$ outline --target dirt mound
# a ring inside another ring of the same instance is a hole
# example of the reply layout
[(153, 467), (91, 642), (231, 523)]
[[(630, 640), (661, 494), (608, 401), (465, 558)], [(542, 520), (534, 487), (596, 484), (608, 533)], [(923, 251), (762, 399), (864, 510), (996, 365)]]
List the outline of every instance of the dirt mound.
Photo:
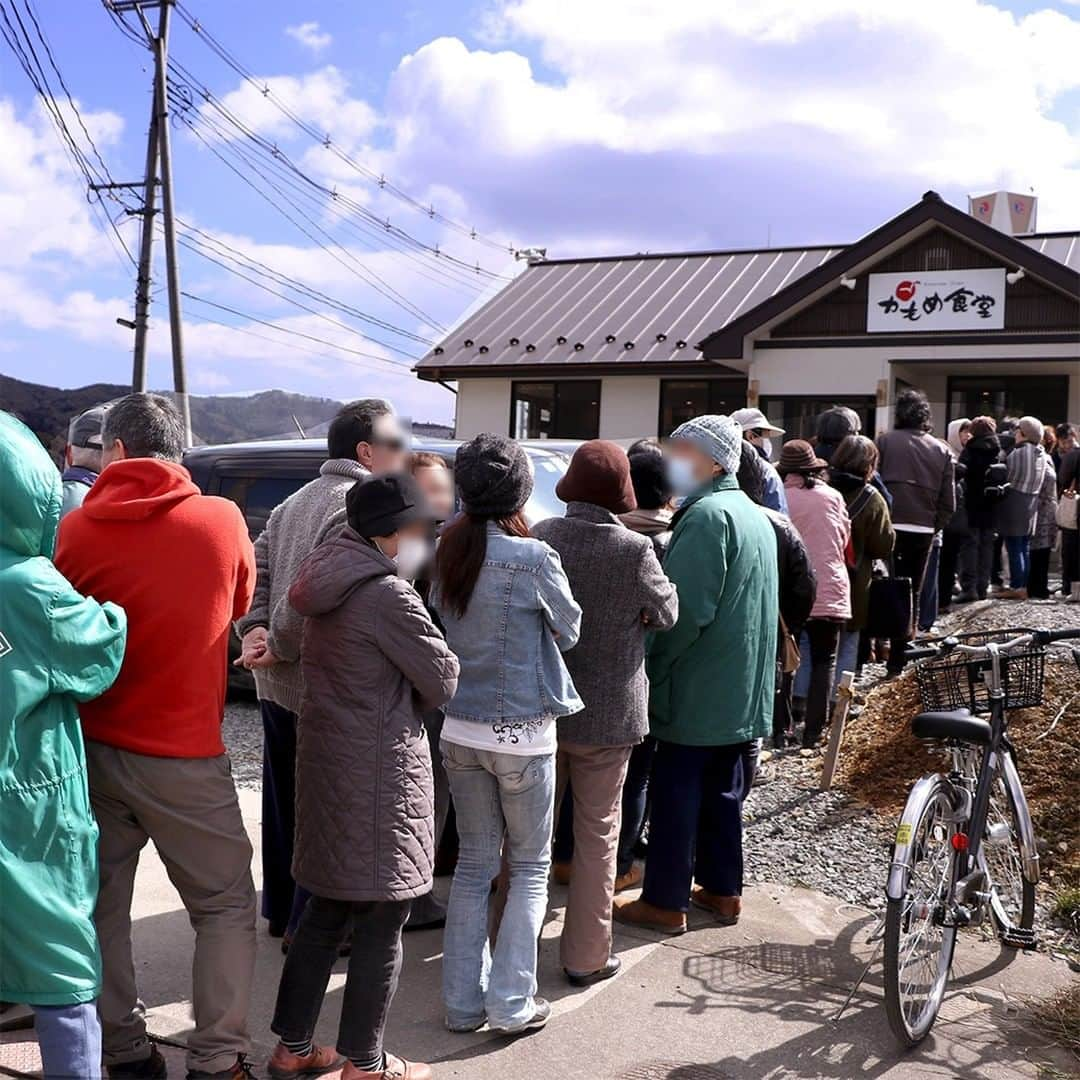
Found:
[[(1077, 807), (1080, 784), (1080, 679), (1072, 660), (1055, 659), (1048, 662), (1044, 706), (1011, 713), (1008, 733), (1017, 749), (1018, 764), (1042, 849), (1044, 869), (1054, 872), (1054, 884), (1080, 885), (1080, 814)], [(914, 779), (941, 766), (942, 756), (915, 739), (910, 732), (910, 720), (922, 707), (913, 671), (897, 679), (872, 689), (862, 714), (847, 724), (836, 784), (856, 798), (883, 812), (899, 815)], [(1056, 719), (1058, 724), (1046, 734)]]

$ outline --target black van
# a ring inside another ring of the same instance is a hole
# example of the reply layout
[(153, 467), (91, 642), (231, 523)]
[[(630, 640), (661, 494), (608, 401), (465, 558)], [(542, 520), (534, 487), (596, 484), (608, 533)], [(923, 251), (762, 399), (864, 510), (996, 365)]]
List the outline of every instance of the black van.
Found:
[[(251, 442), (196, 447), (186, 453), (182, 462), (204, 494), (225, 496), (235, 502), (244, 514), (252, 540), (261, 533), (273, 509), (295, 491), (318, 475), (321, 465), (327, 458), (327, 442), (325, 438)], [(530, 523), (554, 516), (561, 516), (565, 507), (555, 494), (555, 486), (567, 469), (568, 457), (565, 453), (533, 444), (525, 445), (535, 469), (535, 488), (525, 511)], [(451, 468), (459, 442), (414, 436), (411, 448), (416, 452), (434, 452), (443, 457)]]

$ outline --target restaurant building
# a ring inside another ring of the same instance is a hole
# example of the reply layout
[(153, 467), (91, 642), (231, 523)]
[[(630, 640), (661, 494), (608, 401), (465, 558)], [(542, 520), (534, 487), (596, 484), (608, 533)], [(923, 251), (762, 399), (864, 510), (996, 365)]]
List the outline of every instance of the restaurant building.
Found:
[(966, 213), (929, 191), (919, 202), (853, 244), (536, 261), (418, 361), (418, 377), (457, 386), (456, 435), (462, 439), (489, 430), (520, 438), (625, 439), (668, 433), (688, 416), (756, 405), (792, 437), (811, 433), (812, 417), (832, 404), (848, 405), (859, 413), (869, 434), (887, 427), (896, 393), (909, 385), (923, 388), (933, 404), (936, 431), (958, 416), (1035, 414), (1048, 422), (1080, 421), (1080, 232), (1024, 233), (1033, 212), (1033, 199), (1003, 192), (973, 200)]

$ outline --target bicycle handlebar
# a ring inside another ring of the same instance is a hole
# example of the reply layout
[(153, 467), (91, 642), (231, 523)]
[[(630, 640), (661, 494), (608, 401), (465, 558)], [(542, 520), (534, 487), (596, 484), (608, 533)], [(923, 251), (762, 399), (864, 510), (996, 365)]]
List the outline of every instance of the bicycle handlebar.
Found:
[[(946, 655), (953, 652), (971, 656), (988, 656), (990, 651), (988, 644), (976, 645), (963, 644), (957, 637), (948, 637), (904, 651), (907, 660), (921, 660)], [(1044, 647), (1059, 641), (1080, 639), (1080, 627), (1057, 630), (1024, 630), (1018, 635), (1004, 642), (996, 642), (999, 653), (1008, 653), (1018, 648), (1033, 645)], [(991, 635), (1007, 633), (1012, 631), (988, 631)]]

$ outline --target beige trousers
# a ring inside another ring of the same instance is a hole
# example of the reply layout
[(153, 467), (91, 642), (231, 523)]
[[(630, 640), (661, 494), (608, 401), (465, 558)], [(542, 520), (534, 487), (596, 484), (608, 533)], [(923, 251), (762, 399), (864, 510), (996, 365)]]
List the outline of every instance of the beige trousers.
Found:
[(618, 844), (621, 822), (621, 796), (631, 750), (631, 746), (593, 746), (560, 742), (557, 757), (557, 777), (556, 808), (561, 807), (567, 783), (572, 788), (574, 849), (571, 880), (561, 942), (561, 961), (565, 969), (576, 974), (590, 973), (603, 967), (610, 957), (612, 941), (612, 909)]
[(239, 1054), (249, 1053), (248, 1014), (255, 956), (256, 897), (250, 868), (252, 849), (243, 825), (228, 755), (206, 759), (159, 758), (132, 753), (90, 741), (86, 743), (91, 800), (100, 828), (100, 887), (95, 919), (103, 959), (103, 989), (99, 1000), (105, 1065), (143, 1060), (150, 1052), (142, 1003), (138, 996), (133, 962), (131, 908), (139, 852), (152, 839), (195, 930), (192, 998), (196, 1029), (188, 1041), (188, 1070), (215, 1072), (229, 1070)]

